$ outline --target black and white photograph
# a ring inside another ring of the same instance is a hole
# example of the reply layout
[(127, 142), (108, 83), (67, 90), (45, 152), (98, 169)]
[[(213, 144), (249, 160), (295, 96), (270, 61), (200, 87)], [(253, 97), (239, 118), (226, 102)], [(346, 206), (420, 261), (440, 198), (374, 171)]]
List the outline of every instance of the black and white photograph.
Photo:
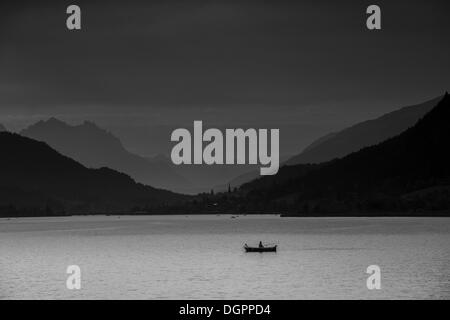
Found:
[[(450, 300), (450, 2), (446, 0), (314, 1), (201, 0), (95, 1), (4, 1), (0, 2), (0, 300), (173, 300), (186, 302), (172, 312), (180, 317), (194, 315), (203, 320), (217, 314), (270, 316), (272, 301), (323, 300)], [(203, 301), (241, 301), (214, 310), (194, 302)], [(265, 302), (244, 306), (246, 300)]]

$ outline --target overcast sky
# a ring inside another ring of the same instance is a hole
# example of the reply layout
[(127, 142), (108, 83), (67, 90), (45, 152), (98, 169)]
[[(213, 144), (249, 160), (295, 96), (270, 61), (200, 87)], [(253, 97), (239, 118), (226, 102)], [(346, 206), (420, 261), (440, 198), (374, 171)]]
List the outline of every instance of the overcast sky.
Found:
[[(55, 115), (70, 120), (92, 119), (105, 125), (138, 125), (190, 123), (195, 119), (226, 125), (236, 123), (304, 124), (305, 128), (318, 126), (326, 131), (375, 116), (404, 105), (417, 103), (439, 95), (450, 88), (450, 37), (449, 1), (375, 1), (382, 8), (382, 31), (367, 31), (365, 10), (371, 1), (185, 1), (19, 1), (9, 5), (3, 0), (0, 7), (0, 123), (17, 127), (34, 119)], [(77, 3), (82, 9), (82, 31), (66, 30), (66, 6)]]

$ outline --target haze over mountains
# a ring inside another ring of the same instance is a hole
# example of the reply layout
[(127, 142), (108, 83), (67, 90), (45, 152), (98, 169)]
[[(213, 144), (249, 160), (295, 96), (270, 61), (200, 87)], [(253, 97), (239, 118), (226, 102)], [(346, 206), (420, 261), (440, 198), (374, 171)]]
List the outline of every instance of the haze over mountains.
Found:
[[(174, 165), (169, 157), (162, 155), (151, 157), (143, 157), (129, 152), (117, 137), (96, 125), (92, 122), (86, 121), (82, 124), (73, 126), (55, 118), (51, 118), (45, 121), (40, 121), (21, 131), (20, 134), (46, 143), (56, 150), (88, 167), (95, 168), (108, 167), (130, 175), (136, 181), (149, 185), (181, 193), (193, 194), (208, 192), (220, 183), (222, 191), (227, 187), (226, 182), (238, 175), (258, 167), (257, 165), (222, 166), (192, 165)], [(167, 134), (167, 144), (170, 144), (170, 134)]]
[(137, 183), (128, 176), (108, 168), (90, 169), (50, 148), (47, 144), (14, 133), (2, 132), (0, 136), (0, 144), (2, 152), (0, 159), (0, 215), (6, 216), (25, 215), (35, 216), (40, 215), (55, 215), (79, 213), (120, 213), (153, 208), (162, 208), (169, 202), (172, 206), (186, 197), (171, 192), (157, 189)]
[[(447, 214), (450, 208), (450, 156), (447, 149), (450, 142), (450, 97), (447, 93), (434, 107), (414, 124), (399, 134), (340, 158), (317, 164), (284, 165), (275, 176), (265, 176), (245, 184), (235, 192), (190, 197), (136, 183), (127, 175), (108, 168), (90, 169), (53, 149), (45, 143), (5, 131), (0, 133), (0, 143), (2, 154), (0, 158), (0, 216), (28, 215), (32, 216), (97, 213), (165, 213), (277, 212), (298, 215), (432, 215), (436, 213)], [(391, 123), (405, 125), (425, 109), (429, 108), (429, 102), (418, 106), (401, 109), (409, 115), (403, 118), (398, 114), (384, 116), (378, 119), (392, 119), (378, 124)], [(91, 151), (101, 141), (110, 147), (107, 155), (114, 157), (119, 142), (92, 123), (84, 123), (82, 132), (102, 132), (104, 139), (90, 144)], [(52, 118), (29, 128), (27, 134), (36, 134), (42, 125), (46, 129), (51, 125), (53, 134), (59, 132), (55, 127), (63, 128), (61, 134), (66, 134), (67, 127), (75, 128)], [(76, 138), (73, 145), (77, 147), (82, 135), (75, 133)], [(322, 144), (337, 137), (339, 133), (322, 140)], [(90, 139), (93, 134), (86, 134), (83, 139)], [(318, 142), (309, 151), (320, 146)], [(165, 162), (165, 158), (152, 160)], [(96, 156), (89, 161), (99, 160)]]
[(302, 153), (290, 159), (285, 163), (289, 165), (307, 163), (319, 163), (342, 157), (364, 147), (376, 144), (400, 133), (412, 126), (424, 115), (432, 109), (443, 97), (438, 97), (429, 101), (416, 105), (404, 107), (375, 119), (362, 122), (336, 133), (332, 133), (320, 138), (304, 149)]
[(0, 122), (0, 132), (5, 131), (6, 131), (6, 129)]
[[(177, 166), (173, 164), (168, 156), (145, 157), (129, 152), (117, 137), (91, 122), (86, 121), (79, 125), (70, 125), (55, 118), (51, 118), (45, 121), (40, 121), (21, 131), (20, 134), (47, 143), (56, 150), (88, 167), (94, 168), (107, 167), (128, 174), (136, 181), (159, 188), (162, 188), (181, 193), (193, 194), (208, 192), (213, 188), (216, 192), (226, 190), (229, 184), (233, 188), (259, 177), (259, 172), (254, 165), (226, 166), (205, 166), (185, 165)], [(322, 162), (347, 155), (366, 146), (380, 142), (401, 132), (411, 126), (437, 103), (440, 98), (436, 98), (421, 104), (402, 108), (373, 120), (365, 121), (338, 132), (331, 133), (318, 139), (307, 147), (297, 156), (281, 159), (285, 164), (314, 163)]]
[(184, 188), (172, 189), (175, 191), (190, 194), (196, 194), (213, 190), (216, 192), (227, 190), (228, 186), (227, 182), (234, 177), (257, 168), (259, 169), (258, 165), (250, 165), (246, 164), (242, 165), (205, 165), (207, 164), (199, 165), (175, 165), (168, 156), (160, 155), (148, 159), (152, 162), (160, 162), (170, 166), (173, 170), (191, 182), (191, 186), (188, 188)]
[(72, 126), (55, 118), (51, 118), (46, 121), (40, 121), (21, 131), (21, 135), (45, 142), (59, 152), (75, 160), (88, 167), (94, 168), (107, 167), (128, 174), (136, 181), (155, 187), (179, 191), (189, 188), (190, 184), (187, 180), (173, 170), (168, 163), (160, 161), (151, 161), (143, 157), (128, 152), (123, 146), (120, 140), (110, 133), (100, 128), (94, 123), (86, 121), (80, 125)]
[(344, 214), (353, 213), (359, 215), (366, 213), (372, 214), (406, 212), (419, 215), (425, 212), (450, 210), (450, 154), (447, 149), (450, 144), (450, 127), (447, 122), (450, 117), (450, 96), (446, 94), (435, 107), (413, 126), (400, 134), (375, 145), (369, 146), (339, 159), (320, 164), (302, 164), (282, 167), (277, 175), (258, 179), (242, 186), (240, 191), (246, 195), (240, 202), (241, 210), (281, 211), (299, 215)]
[[(308, 146), (299, 154), (288, 159), (284, 164), (289, 165), (325, 162), (336, 158), (340, 158), (365, 147), (379, 143), (400, 133), (412, 126), (424, 115), (432, 109), (442, 98), (442, 96), (416, 105), (404, 107), (372, 120), (368, 120), (357, 124), (338, 132), (332, 132), (316, 140)], [(252, 172), (247, 172), (230, 181), (230, 185), (235, 186), (239, 186), (259, 177), (257, 170)]]

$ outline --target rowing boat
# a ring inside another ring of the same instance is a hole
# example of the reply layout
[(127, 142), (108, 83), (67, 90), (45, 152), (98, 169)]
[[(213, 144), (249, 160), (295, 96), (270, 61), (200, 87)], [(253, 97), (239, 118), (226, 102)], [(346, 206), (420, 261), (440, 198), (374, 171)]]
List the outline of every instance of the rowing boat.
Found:
[(245, 244), (244, 248), (246, 252), (276, 252), (277, 248), (277, 245), (268, 247), (250, 247), (246, 245)]

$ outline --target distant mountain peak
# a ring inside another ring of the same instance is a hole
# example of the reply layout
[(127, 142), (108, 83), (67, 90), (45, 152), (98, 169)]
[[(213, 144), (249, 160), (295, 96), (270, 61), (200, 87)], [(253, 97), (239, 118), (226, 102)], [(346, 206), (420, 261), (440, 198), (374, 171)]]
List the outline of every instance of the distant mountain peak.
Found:
[(93, 128), (104, 131), (107, 131), (103, 129), (98, 126), (95, 122), (87, 120), (85, 120), (80, 126), (88, 127)]
[[(86, 149), (88, 153), (93, 152), (88, 150), (90, 146), (95, 149), (102, 147), (106, 148), (111, 147), (116, 148), (124, 152), (123, 147), (120, 140), (106, 130), (102, 129), (93, 122), (89, 121), (85, 121), (77, 125), (71, 125), (55, 117), (52, 117), (46, 120), (42, 120), (22, 130), (21, 134), (25, 136), (40, 140), (45, 141), (58, 150), (65, 153), (66, 147), (70, 149), (70, 144), (76, 144), (79, 149)], [(69, 156), (74, 157), (74, 154), (68, 153)], [(76, 156), (76, 160), (80, 161)]]
[(70, 127), (67, 123), (54, 117), (52, 117), (45, 120), (40, 120), (37, 122), (31, 125), (27, 128), (22, 131), (24, 132), (28, 131), (41, 130), (58, 130), (65, 129)]
[(54, 124), (60, 125), (69, 126), (67, 123), (55, 117), (50, 117), (48, 120), (44, 121), (40, 121), (41, 123)]
[(164, 203), (165, 206), (170, 201), (181, 201), (186, 197), (163, 190), (159, 190), (137, 183), (127, 175), (108, 168), (90, 169), (51, 148), (48, 144), (25, 137), (15, 133), (4, 132), (0, 134), (0, 144), (5, 156), (0, 157), (0, 209), (6, 206), (14, 208), (10, 211), (0, 210), (0, 215), (13, 216), (17, 214), (34, 215), (40, 215), (86, 213), (113, 213), (134, 211), (136, 207), (147, 208)]
[(66, 132), (73, 132), (86, 130), (95, 131), (98, 133), (105, 134), (109, 135), (109, 132), (101, 128), (95, 123), (91, 121), (85, 121), (81, 124), (77, 125), (72, 125), (65, 122), (55, 117), (51, 117), (46, 120), (41, 120), (25, 129), (21, 132), (25, 135), (36, 132), (36, 130), (41, 131), (48, 131), (49, 133), (53, 130), (63, 130)]
[(73, 125), (68, 124), (56, 118), (53, 117), (45, 121), (41, 121), (23, 130), (21, 134), (27, 137), (37, 140), (46, 142), (50, 147), (90, 168), (96, 168), (107, 167), (130, 175), (137, 181), (142, 183), (165, 188), (171, 188), (188, 185), (188, 183), (182, 176), (177, 174), (170, 166), (168, 161), (156, 161), (152, 162), (143, 157), (131, 153), (125, 149), (120, 140), (115, 135), (100, 127), (95, 123), (91, 121), (83, 121), (81, 124)]

